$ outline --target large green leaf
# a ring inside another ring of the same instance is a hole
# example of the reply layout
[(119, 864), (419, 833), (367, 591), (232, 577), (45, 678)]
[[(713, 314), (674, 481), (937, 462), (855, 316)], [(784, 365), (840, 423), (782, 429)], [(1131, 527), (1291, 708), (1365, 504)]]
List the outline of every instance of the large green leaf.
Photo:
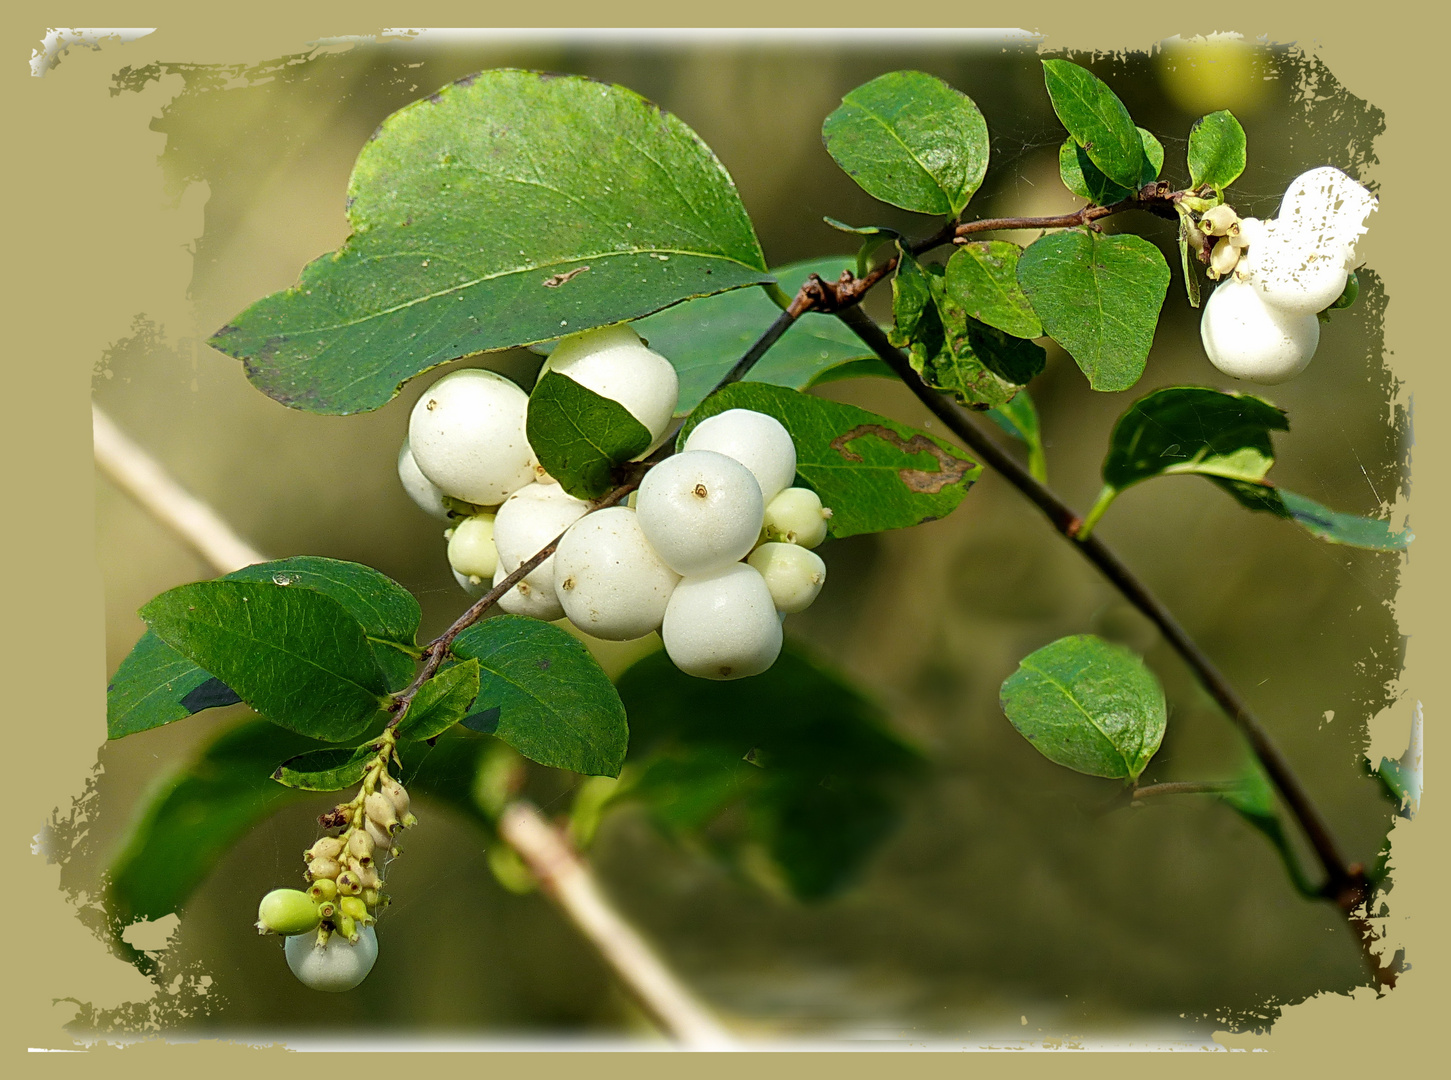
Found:
[(1016, 337), (1025, 339), (1042, 337), (1043, 329), (1017, 279), (1017, 264), (1023, 250), (1015, 244), (1004, 241), (978, 241), (962, 245), (952, 254), (946, 265), (944, 286), (946, 295), (951, 297), (969, 317)]
[(353, 748), (327, 747), (310, 751), (288, 758), (273, 771), (272, 779), (286, 787), (302, 790), (326, 792), (342, 790), (359, 784), (379, 750), (374, 740)]
[(242, 360), (253, 383), (284, 404), (314, 412), (349, 413), (379, 408), (409, 379), (438, 364), (475, 352), (528, 344), (645, 315), (683, 299), (759, 282), (768, 278), (757, 238), (729, 175), (704, 143), (681, 121), (628, 90), (576, 76), (496, 69), (466, 77), (390, 115), (362, 150), (349, 183), (347, 211), (353, 234), (342, 248), (307, 265), (297, 285), (254, 304), (210, 339), (215, 347)]
[(584, 645), (559, 627), (524, 617), (504, 615), (487, 619), (463, 632), (453, 643), (452, 651), (459, 657), (479, 661), (480, 685), (473, 712), (463, 720), (464, 727), (500, 738), (528, 758), (542, 764), (585, 774), (618, 776), (629, 738), (625, 711), (616, 690)]
[[(741, 289), (676, 305), (632, 325), (654, 350), (670, 359), (679, 377), (678, 415), (686, 415), (694, 408), (781, 314), (781, 309), (760, 289)], [(747, 375), (747, 379), (803, 390), (855, 361), (874, 361), (874, 356), (854, 333), (831, 314), (808, 313), (798, 318)], [(783, 266), (772, 271), (784, 291), (794, 295), (812, 272), (829, 282), (837, 281), (842, 271), (855, 266), (852, 258), (832, 256)], [(877, 361), (870, 370), (874, 375), (882, 370)]]
[[(389, 689), (401, 689), (413, 676), (420, 611), (412, 595), (385, 575), (365, 565), (320, 557), (302, 556), (253, 565), (230, 573), (223, 580), (268, 581), (319, 591), (340, 602), (364, 628), (375, 657), (387, 676)], [(184, 718), (208, 708), (234, 704), (242, 700), (227, 685), (185, 657), (147, 630), (119, 667), (107, 691), (108, 738), (118, 738)]]
[(760, 383), (736, 383), (713, 395), (694, 413), (678, 435), (681, 447), (695, 424), (708, 417), (735, 407), (773, 415), (788, 429), (797, 448), (797, 475), (834, 511), (828, 525), (831, 536), (841, 537), (905, 527), (945, 516), (960, 503), (983, 468), (949, 443), (859, 408)]
[(424, 740), (436, 737), (463, 719), (469, 707), (478, 696), (480, 681), (480, 669), (477, 660), (469, 660), (444, 668), (420, 687), (398, 727), (398, 737), (413, 740)]
[(684, 675), (659, 651), (635, 663), (618, 681), (633, 724), (628, 781), (621, 783), (620, 797), (640, 800), (667, 834), (709, 846), (722, 858), (749, 871), (752, 848), (764, 848), (777, 874), (798, 898), (823, 899), (851, 882), (897, 821), (909, 781), (921, 771), (921, 756), (890, 730), (884, 712), (843, 679), (787, 647), (767, 673), (734, 682), (713, 683)]
[(1162, 742), (1167, 716), (1163, 692), (1155, 676), (1134, 653), (1092, 635), (1077, 635), (1059, 639), (1023, 658), (1017, 671), (1003, 683), (1000, 696), (1002, 708), (1013, 726), (1049, 760), (1079, 772), (1108, 778), (1137, 779)]
[(196, 761), (175, 771), (152, 795), (110, 868), (107, 907), (122, 926), (138, 920), (155, 919), (178, 910), (230, 847), (249, 830), (280, 807), (303, 796), (275, 783), (268, 777), (279, 759), (317, 747), (321, 744), (262, 721), (249, 721), (222, 734), (202, 752)]
[(543, 467), (570, 495), (587, 500), (600, 497), (614, 485), (613, 468), (643, 452), (651, 442), (651, 432), (618, 402), (604, 397), (559, 372), (546, 371), (530, 395), (526, 427), (528, 440)]
[(1190, 133), (1187, 154), (1192, 186), (1207, 185), (1220, 193), (1243, 173), (1246, 163), (1246, 135), (1238, 120), (1226, 109), (1202, 117), (1194, 123)]
[(983, 181), (989, 158), (988, 128), (973, 101), (935, 76), (916, 71), (898, 71), (882, 75), (848, 93), (823, 125), (823, 141), (834, 160), (869, 194), (892, 205), (921, 213), (957, 216)]
[(1142, 128), (1137, 128), (1145, 156), (1145, 170), (1137, 187), (1131, 189), (1114, 183), (1097, 168), (1082, 147), (1071, 137), (1060, 146), (1059, 163), (1062, 182), (1070, 191), (1100, 206), (1111, 205), (1136, 194), (1139, 188), (1156, 180), (1163, 167), (1164, 153), (1162, 145), (1153, 134)]
[(1054, 59), (1043, 61), (1045, 81), (1053, 108), (1063, 125), (1092, 162), (1108, 179), (1124, 188), (1136, 188), (1142, 184), (1147, 168), (1143, 142), (1125, 106), (1109, 87), (1085, 68), (1068, 61)]
[(930, 387), (952, 393), (964, 404), (979, 409), (1001, 406), (1011, 400), (1021, 387), (1042, 371), (1047, 356), (1040, 346), (987, 325), (968, 314), (964, 304), (972, 302), (950, 289), (944, 268), (934, 264), (920, 265), (901, 247), (893, 287), (895, 327), (889, 336), (893, 343), (906, 348), (912, 366)]
[(1046, 331), (1070, 353), (1095, 390), (1118, 391), (1131, 387), (1142, 375), (1169, 282), (1169, 269), (1157, 246), (1132, 234), (1104, 235), (1088, 230), (1071, 229), (1042, 237), (1024, 252), (1018, 263), (1019, 281)]
[(156, 597), (141, 609), (140, 614), (163, 641), (232, 688), (242, 699), (274, 723), (310, 737), (337, 742), (359, 735), (383, 704), (387, 683), (361, 626), (338, 601), (319, 592), (271, 583), (220, 580), (179, 586)]

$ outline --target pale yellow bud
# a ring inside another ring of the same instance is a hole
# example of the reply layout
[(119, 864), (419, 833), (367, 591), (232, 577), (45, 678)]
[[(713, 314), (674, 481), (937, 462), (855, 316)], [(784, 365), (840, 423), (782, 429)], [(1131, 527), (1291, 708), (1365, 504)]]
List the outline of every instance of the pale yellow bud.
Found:
[(398, 824), (398, 817), (394, 804), (388, 796), (378, 791), (374, 791), (367, 796), (364, 803), (364, 809), (368, 818), (382, 828), (389, 831)]
[(337, 878), (341, 868), (340, 864), (335, 859), (327, 858), (318, 858), (311, 861), (308, 866), (307, 875), (312, 880)]

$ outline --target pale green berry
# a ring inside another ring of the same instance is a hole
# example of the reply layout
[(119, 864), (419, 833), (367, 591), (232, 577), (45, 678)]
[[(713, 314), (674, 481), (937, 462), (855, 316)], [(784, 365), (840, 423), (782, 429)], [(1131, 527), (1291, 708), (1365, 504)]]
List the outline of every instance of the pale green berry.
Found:
[(311, 883), (307, 894), (319, 903), (334, 899), (337, 894), (337, 888), (336, 881), (330, 878), (321, 878)]
[(340, 903), (342, 915), (364, 925), (371, 920), (365, 901), (360, 897), (344, 897)]
[(277, 889), (266, 894), (259, 904), (257, 926), (259, 934), (272, 934), (293, 935), (305, 933), (316, 928), (321, 920), (317, 905), (309, 894), (293, 889)]
[(312, 989), (329, 992), (343, 992), (354, 988), (364, 980), (376, 962), (378, 948), (375, 929), (365, 925), (357, 934), (357, 944), (350, 943), (342, 933), (330, 935), (324, 945), (318, 946), (311, 937), (292, 937), (287, 940), (285, 948), (288, 965), (299, 980)]
[(498, 564), (498, 554), (494, 541), (494, 528), (495, 516), (491, 514), (478, 514), (463, 519), (455, 525), (448, 542), (447, 553), (450, 564), (455, 573), (471, 579), (476, 577), (481, 581), (491, 578)]
[(814, 602), (826, 580), (826, 568), (822, 559), (812, 551), (792, 543), (769, 542), (761, 545), (749, 556), (748, 563), (760, 573), (768, 588), (776, 610), (784, 614), (796, 613), (804, 610)]
[(362, 885), (357, 873), (351, 870), (344, 870), (337, 875), (338, 892), (344, 897), (358, 895), (362, 890)]
[(826, 538), (828, 521), (831, 516), (831, 510), (823, 507), (820, 498), (815, 492), (805, 488), (786, 488), (766, 508), (763, 521), (763, 533), (768, 540), (796, 544), (806, 548), (815, 548)]

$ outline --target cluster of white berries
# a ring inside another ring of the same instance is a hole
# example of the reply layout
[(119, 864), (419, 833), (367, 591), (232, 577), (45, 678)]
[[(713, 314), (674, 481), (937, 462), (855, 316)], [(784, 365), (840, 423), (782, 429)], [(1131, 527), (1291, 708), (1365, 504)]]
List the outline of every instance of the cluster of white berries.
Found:
[(256, 926), (260, 934), (284, 934), (287, 964), (300, 981), (314, 989), (333, 992), (348, 991), (363, 981), (376, 962), (378, 947), (373, 925), (378, 911), (387, 904), (379, 867), (396, 854), (395, 833), (416, 823), (406, 789), (387, 773), (387, 761), (393, 754), (393, 740), (387, 737), (353, 801), (337, 806), (322, 819), (332, 830), (303, 852), (308, 890), (279, 889), (269, 892), (260, 902)]
[[(733, 408), (695, 426), (681, 452), (650, 468), (629, 504), (595, 511), (562, 489), (539, 464), (525, 433), (529, 397), (511, 381), (492, 372), (468, 368), (440, 378), (416, 403), (398, 463), (404, 488), (423, 509), (454, 524), (445, 533), (454, 578), (473, 595), (481, 595), (564, 532), (557, 551), (499, 599), (505, 612), (547, 620), (566, 618), (584, 633), (607, 640), (631, 640), (660, 630), (668, 655), (682, 671), (705, 678), (732, 679), (760, 673), (773, 664), (781, 648), (783, 615), (804, 610), (815, 600), (825, 580), (825, 563), (811, 550), (824, 540), (830, 513), (810, 489), (792, 487), (796, 472), (796, 447), (784, 426), (766, 414)], [(667, 439), (679, 393), (675, 369), (625, 324), (562, 338), (539, 375), (554, 371), (623, 406), (652, 436), (643, 458)]]
[(1338, 169), (1323, 166), (1300, 175), (1287, 189), (1275, 220), (1240, 219), (1227, 204), (1209, 209), (1198, 223), (1205, 235), (1219, 237), (1211, 253), (1209, 276), (1223, 279), (1205, 304), (1200, 332), (1207, 355), (1216, 368), (1233, 377), (1265, 384), (1282, 383), (1301, 373), (1311, 360), (1319, 341), (1319, 313), (1335, 304), (1345, 293), (1350, 273), (1356, 264), (1355, 244), (1366, 231), (1365, 220), (1378, 204), (1367, 189)]

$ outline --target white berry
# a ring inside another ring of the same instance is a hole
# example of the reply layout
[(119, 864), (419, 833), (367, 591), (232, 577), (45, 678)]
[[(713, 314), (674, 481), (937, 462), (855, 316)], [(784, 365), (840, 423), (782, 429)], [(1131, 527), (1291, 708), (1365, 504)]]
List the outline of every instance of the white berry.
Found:
[(420, 508), (432, 516), (444, 520), (449, 520), (450, 509), (443, 492), (428, 479), (419, 469), (411, 451), (409, 441), (405, 438), (397, 459), (397, 467), (400, 480), (405, 491)]
[(557, 597), (568, 619), (583, 632), (607, 640), (632, 640), (660, 628), (670, 596), (681, 577), (667, 566), (646, 539), (633, 510), (619, 506), (602, 509), (579, 520), (569, 530), (554, 557), (554, 578)]
[[(500, 506), (494, 521), (494, 541), (500, 559), (492, 582), (496, 585), (586, 513), (589, 504), (570, 495), (560, 485), (531, 483), (515, 493)], [(554, 584), (554, 559), (552, 555), (500, 599), (499, 606), (506, 612), (546, 620), (562, 618), (563, 610), (556, 599)]]
[(686, 439), (683, 450), (708, 450), (723, 454), (745, 465), (757, 479), (764, 501), (768, 504), (783, 490), (793, 483), (796, 473), (796, 449), (789, 433), (779, 421), (769, 415), (745, 409), (731, 409), (700, 422)]
[(759, 486), (753, 474), (738, 461), (712, 450), (687, 450), (668, 458), (650, 470), (640, 485), (637, 506), (638, 522), (649, 542), (670, 568), (681, 575), (696, 575), (713, 571), (741, 560), (754, 547), (760, 532), (765, 507)]
[(289, 966), (297, 978), (312, 989), (329, 992), (343, 992), (358, 986), (367, 976), (376, 962), (378, 948), (375, 930), (370, 925), (359, 928), (360, 941), (354, 946), (340, 933), (332, 933), (323, 947), (317, 947), (315, 935), (305, 934), (289, 937), (285, 941), (285, 954)]
[(822, 559), (812, 551), (793, 543), (768, 542), (759, 546), (749, 557), (748, 564), (756, 569), (765, 581), (776, 609), (784, 615), (804, 611), (817, 597), (826, 579), (826, 568)]
[(441, 378), (420, 397), (410, 416), (409, 447), (420, 472), (446, 495), (482, 506), (495, 505), (532, 480), (531, 451), (525, 432), (528, 397), (515, 383), (493, 372), (482, 369), (461, 369)]
[(832, 511), (823, 507), (819, 495), (807, 488), (786, 488), (766, 506), (763, 523), (764, 534), (768, 540), (784, 542), (814, 549), (826, 538), (828, 521)]
[(470, 579), (486, 580), (491, 578), (498, 564), (498, 554), (494, 540), (495, 514), (478, 514), (463, 519), (456, 524), (449, 539), (447, 551), (450, 564), (455, 573)]
[(685, 578), (674, 589), (667, 606), (661, 631), (668, 656), (679, 669), (694, 676), (717, 680), (728, 680), (758, 674), (770, 668), (779, 654), (783, 642), (781, 624), (769, 590), (761, 574), (748, 564), (734, 563), (713, 572)]
[(547, 372), (554, 371), (621, 405), (650, 432), (652, 442), (644, 454), (658, 447), (668, 433), (678, 398), (678, 375), (669, 360), (648, 348), (633, 329), (625, 323), (573, 334), (561, 339), (541, 369), (540, 378)]
[(1267, 384), (1284, 382), (1300, 373), (1313, 357), (1319, 338), (1319, 321), (1315, 314), (1289, 314), (1272, 307), (1251, 283), (1231, 277), (1218, 285), (1205, 304), (1201, 321), (1201, 336), (1207, 356), (1218, 370), (1232, 377)]

